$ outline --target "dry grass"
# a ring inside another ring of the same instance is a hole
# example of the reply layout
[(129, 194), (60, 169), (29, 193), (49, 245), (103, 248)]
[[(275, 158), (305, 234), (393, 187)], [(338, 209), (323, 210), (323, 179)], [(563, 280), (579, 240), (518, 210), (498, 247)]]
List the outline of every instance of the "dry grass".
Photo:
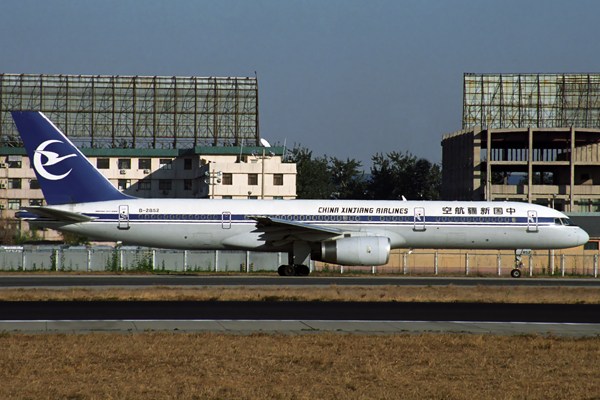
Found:
[(419, 399), (600, 399), (600, 338), (574, 339), (532, 336), (420, 335), (365, 336), (327, 334), (291, 336), (258, 334), (246, 336), (207, 334), (160, 334), (131, 335), (107, 334), (72, 335), (3, 335), (0, 339), (0, 399), (129, 399), (146, 398), (169, 399)]
[(79, 288), (55, 290), (51, 289), (0, 289), (0, 301), (47, 301), (76, 300), (80, 301), (103, 300), (149, 300), (234, 301), (352, 301), (445, 302), (526, 303), (581, 304), (600, 304), (600, 288), (542, 287), (492, 287), (486, 286), (464, 287), (450, 285), (430, 287), (391, 286), (373, 287), (350, 287), (333, 285), (324, 288), (272, 287), (221, 287), (187, 288), (157, 287), (128, 289), (124, 288), (99, 289)]

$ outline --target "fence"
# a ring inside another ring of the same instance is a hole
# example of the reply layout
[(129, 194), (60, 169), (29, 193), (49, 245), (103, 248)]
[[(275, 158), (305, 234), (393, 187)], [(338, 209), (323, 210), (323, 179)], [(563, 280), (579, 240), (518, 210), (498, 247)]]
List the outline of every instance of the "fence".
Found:
[[(388, 264), (384, 266), (372, 267), (365, 267), (330, 265), (326, 263), (315, 263), (315, 270), (330, 272), (334, 271), (342, 273), (352, 272), (415, 275), (457, 275), (492, 276), (509, 276), (515, 265), (515, 256), (514, 251), (486, 251), (466, 250), (458, 251), (448, 250), (442, 251), (428, 250), (420, 250), (413, 252), (402, 250), (392, 252)], [(524, 276), (589, 276), (598, 277), (598, 251), (585, 252), (578, 254), (571, 252), (565, 253), (552, 250), (544, 251), (531, 251), (521, 257), (522, 264), (521, 271)]]
[[(232, 251), (192, 251), (157, 249), (128, 246), (0, 246), (0, 271), (33, 271), (38, 270), (61, 271), (136, 271), (221, 272), (232, 271), (241, 272), (276, 271), (279, 266), (287, 262), (287, 253), (275, 253)], [(388, 265), (375, 267), (361, 267), (336, 265), (320, 262), (311, 263), (311, 271), (327, 272), (376, 274), (380, 273), (414, 275), (443, 275), (508, 276), (514, 267), (514, 251), (451, 251), (419, 250), (412, 252), (401, 250), (393, 250)], [(598, 251), (564, 252), (547, 251), (533, 251), (522, 257), (523, 266), (522, 271), (525, 276), (589, 276), (598, 277)]]
[(32, 271), (39, 270), (62, 271), (161, 271), (177, 271), (181, 272), (190, 271), (196, 272), (203, 271), (235, 271), (239, 272), (268, 271), (276, 271), (279, 265), (287, 261), (287, 253), (242, 252), (238, 251), (190, 251), (157, 249), (123, 246), (118, 247), (102, 246), (69, 246), (0, 246), (0, 270), (11, 271)]

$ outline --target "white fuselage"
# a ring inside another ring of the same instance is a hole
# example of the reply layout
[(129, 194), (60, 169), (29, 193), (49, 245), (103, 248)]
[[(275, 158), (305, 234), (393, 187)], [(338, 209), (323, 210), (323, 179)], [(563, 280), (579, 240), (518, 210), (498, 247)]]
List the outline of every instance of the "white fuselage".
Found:
[(250, 217), (263, 216), (311, 227), (331, 228), (343, 232), (339, 237), (360, 236), (382, 236), (390, 238), (391, 248), (540, 249), (553, 249), (573, 247), (587, 242), (589, 236), (579, 227), (564, 224), (567, 215), (549, 208), (527, 203), (501, 202), (394, 201), (276, 200), (142, 199), (121, 200), (50, 206), (51, 208), (83, 214), (96, 219), (90, 222), (64, 223), (30, 221), (39, 225), (79, 234), (101, 240), (116, 241), (143, 246), (185, 249), (284, 251), (289, 250), (290, 244), (280, 239), (287, 234), (295, 240), (318, 241), (336, 239), (330, 235), (319, 239), (319, 234), (279, 225), (276, 237), (270, 238), (268, 229), (257, 229), (257, 221)]

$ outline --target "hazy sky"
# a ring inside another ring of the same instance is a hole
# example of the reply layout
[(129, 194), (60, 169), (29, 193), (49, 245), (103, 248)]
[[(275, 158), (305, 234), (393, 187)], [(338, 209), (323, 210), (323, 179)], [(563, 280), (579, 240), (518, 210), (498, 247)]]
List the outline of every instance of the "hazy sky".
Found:
[(60, 1), (6, 0), (0, 8), (0, 73), (134, 75), (243, 77), (258, 74), (261, 136), (274, 143), (300, 144), (313, 150), (315, 154), (358, 159), (367, 167), (371, 165), (371, 156), (378, 152), (407, 151), (434, 162), (441, 162), (441, 135), (461, 129), (463, 73), (507, 73), (600, 72), (600, 47), (598, 43), (600, 2), (552, 0), (536, 1), (425, 1), (325, 1), (175, 1), (124, 0), (110, 1)]

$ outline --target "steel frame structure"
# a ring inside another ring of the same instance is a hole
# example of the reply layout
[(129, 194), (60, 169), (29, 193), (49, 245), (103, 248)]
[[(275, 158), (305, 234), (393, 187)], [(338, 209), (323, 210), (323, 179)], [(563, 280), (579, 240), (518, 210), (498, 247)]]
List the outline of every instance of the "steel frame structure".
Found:
[(191, 148), (197, 146), (255, 146), (260, 145), (257, 78), (251, 77), (236, 78), (198, 77), (119, 76), (0, 74), (0, 146), (21, 146), (19, 136), (10, 114), (10, 110), (38, 110), (44, 112), (78, 147), (99, 148)]
[(600, 129), (600, 74), (476, 74), (464, 73), (463, 114), (462, 125), (463, 129), (479, 126), (484, 129), (523, 128), (533, 127), (544, 128), (574, 127)]

